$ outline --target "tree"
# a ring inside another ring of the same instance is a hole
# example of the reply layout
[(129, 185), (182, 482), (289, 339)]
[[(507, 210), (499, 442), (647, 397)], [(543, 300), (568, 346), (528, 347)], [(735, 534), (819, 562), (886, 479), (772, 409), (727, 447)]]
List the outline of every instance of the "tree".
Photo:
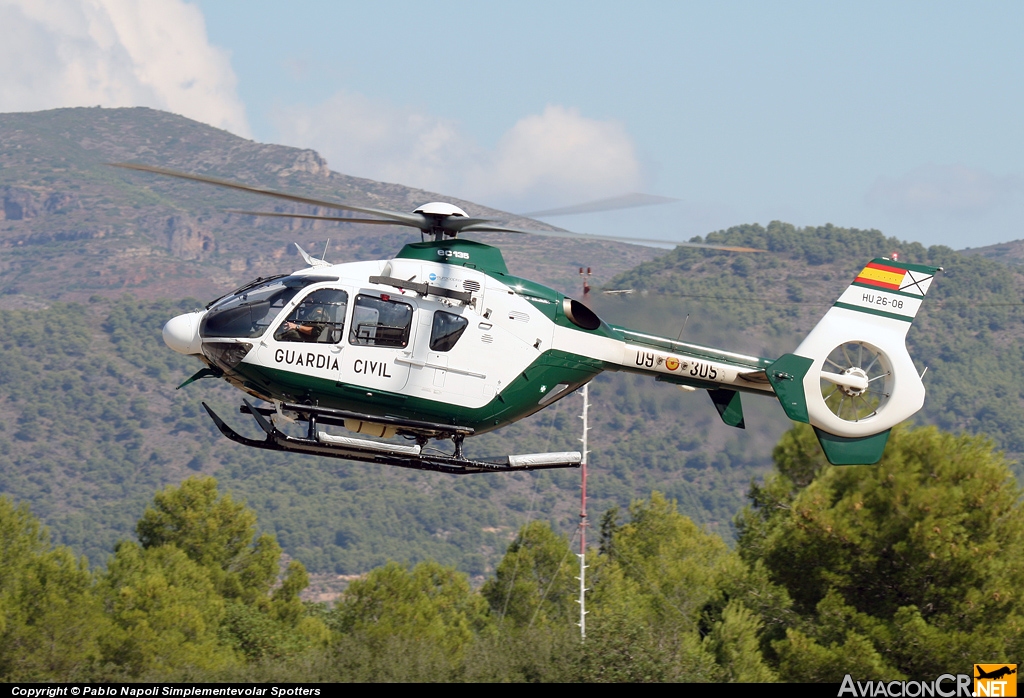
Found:
[(955, 436), (930, 428), (893, 430), (882, 462), (878, 466), (832, 467), (824, 463), (810, 428), (798, 428), (786, 435), (775, 452), (778, 473), (752, 492), (754, 504), (739, 517), (739, 549), (748, 562), (762, 561), (773, 580), (787, 588), (800, 615), (812, 622), (807, 636), (792, 633), (776, 647), (785, 665), (798, 674), (800, 662), (792, 648), (815, 643), (820, 650), (803, 653), (808, 656), (854, 644), (867, 664), (916, 677), (930, 677), (983, 655), (995, 661), (1010, 660), (1024, 650), (1024, 516), (1020, 491), (1004, 458), (983, 437)]
[(0, 681), (71, 681), (83, 678), (100, 655), (98, 640), (107, 627), (94, 587), (93, 578), (84, 559), (76, 560), (68, 548), (51, 546), (49, 535), (24, 505), (17, 507), (6, 497), (0, 497)]
[(140, 544), (145, 548), (157, 547), (168, 544), (174, 545), (196, 563), (210, 570), (219, 591), (227, 598), (238, 598), (250, 604), (266, 597), (278, 573), (277, 564), (282, 550), (269, 534), (256, 535), (256, 514), (242, 503), (235, 503), (229, 495), (219, 496), (215, 479), (211, 477), (188, 478), (177, 487), (170, 485), (155, 495), (153, 505), (147, 508), (136, 527)]
[(188, 667), (208, 670), (222, 668), (239, 661), (232, 649), (220, 642), (219, 629), (225, 610), (225, 600), (218, 594), (208, 569), (190, 559), (183, 551), (170, 544), (145, 548), (128, 541), (119, 544), (101, 584), (107, 612), (117, 627), (103, 638), (105, 658), (134, 678), (148, 676), (157, 678), (173, 670)]
[(454, 663), (460, 659), (465, 648), (487, 623), (487, 608), (483, 599), (471, 589), (468, 577), (452, 568), (430, 561), (419, 563), (410, 570), (393, 561), (370, 572), (365, 578), (352, 581), (334, 610), (335, 624), (341, 633), (368, 641), (380, 650), (394, 641), (419, 643), (440, 650), (445, 658)]
[[(602, 547), (610, 552), (595, 564), (588, 647), (588, 678), (622, 680), (691, 680), (770, 681), (775, 676), (763, 661), (759, 645), (762, 626), (758, 613), (778, 595), (767, 581), (749, 572), (737, 555), (730, 551), (722, 539), (704, 531), (677, 510), (675, 502), (654, 491), (649, 500), (634, 501), (629, 508), (630, 522), (617, 527), (612, 516), (602, 523)], [(784, 608), (789, 602), (783, 597), (779, 603)]]
[(578, 584), (575, 580), (578, 560), (572, 553), (567, 538), (555, 533), (546, 522), (534, 521), (524, 525), (497, 567), (495, 578), (486, 582), (480, 591), (490, 606), (492, 615), (501, 622), (509, 622), (518, 627), (571, 623), (578, 611), (575, 601), (578, 595)]
[(179, 487), (169, 486), (155, 495), (153, 505), (146, 510), (137, 525), (138, 540), (146, 551), (171, 545), (207, 572), (215, 589), (224, 601), (223, 624), (232, 645), (251, 659), (282, 656), (296, 653), (309, 646), (325, 644), (330, 634), (320, 620), (306, 616), (299, 594), (308, 584), (308, 573), (299, 561), (291, 561), (280, 586), (271, 590), (278, 577), (281, 549), (273, 537), (266, 533), (257, 535), (256, 515), (250, 508), (226, 495), (220, 497), (214, 477), (185, 479)]

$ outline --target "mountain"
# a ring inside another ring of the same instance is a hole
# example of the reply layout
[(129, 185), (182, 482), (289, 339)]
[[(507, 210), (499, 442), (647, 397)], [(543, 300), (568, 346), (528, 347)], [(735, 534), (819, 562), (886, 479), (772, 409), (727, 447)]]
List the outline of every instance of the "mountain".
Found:
[[(145, 108), (120, 109), (78, 108), (31, 113), (0, 114), (0, 274), (6, 307), (57, 300), (83, 301), (96, 294), (110, 298), (128, 291), (141, 298), (181, 297), (183, 287), (196, 298), (213, 298), (257, 276), (290, 271), (302, 265), (291, 242), (320, 253), (330, 239), (327, 257), (338, 262), (385, 258), (419, 236), (408, 229), (298, 221), (288, 223), (227, 213), (228, 208), (311, 212), (298, 204), (272, 207), (261, 197), (200, 184), (111, 168), (106, 162), (136, 162), (240, 181), (320, 199), (405, 211), (438, 199), (455, 203), (468, 212), (519, 227), (551, 229), (548, 225), (440, 194), (338, 174), (314, 151), (257, 143), (179, 116)], [(613, 243), (576, 243), (564, 240), (546, 241), (544, 255), (537, 254), (536, 242), (516, 235), (487, 234), (484, 240), (501, 244), (512, 272), (561, 288), (575, 288), (578, 266), (597, 266), (610, 275), (657, 255), (651, 248)]]
[(975, 255), (983, 257), (1006, 264), (1016, 266), (1020, 266), (1024, 265), (1024, 240), (1014, 240), (1016, 241), (1005, 242), (978, 248), (967, 248), (960, 251), (966, 255)]
[[(60, 542), (102, 564), (118, 539), (126, 537), (156, 489), (199, 472), (218, 476), (222, 489), (247, 500), (290, 556), (303, 560), (328, 593), (340, 575), (359, 574), (390, 559), (413, 562), (429, 557), (481, 576), (493, 569), (515, 529), (532, 518), (547, 519), (569, 534), (578, 522), (579, 473), (575, 470), (455, 477), (244, 448), (221, 437), (199, 406), (205, 400), (240, 429), (252, 428), (249, 418), (238, 414), (239, 392), (210, 379), (175, 390), (199, 365), (165, 348), (159, 332), (165, 320), (254, 277), (301, 267), (290, 241), (319, 252), (330, 237), (329, 260), (384, 258), (418, 236), (372, 228), (282, 223), (225, 213), (229, 208), (253, 208), (260, 200), (211, 187), (108, 168), (104, 162), (129, 160), (214, 175), (321, 198), (405, 210), (437, 198), (455, 202), (469, 212), (524, 227), (541, 225), (451, 197), (332, 173), (316, 152), (250, 142), (186, 119), (147, 109), (69, 109), (31, 114), (0, 114), (0, 289), (0, 493), (28, 502)], [(568, 292), (578, 283), (577, 266), (593, 266), (611, 289), (633, 289), (633, 294), (595, 294), (594, 307), (608, 321), (724, 348), (773, 356), (792, 350), (868, 259), (898, 251), (906, 259), (944, 266), (908, 338), (930, 394), (918, 421), (989, 435), (1016, 458), (1024, 451), (1021, 302), (1024, 276), (1018, 269), (981, 256), (887, 238), (879, 232), (773, 223), (732, 228), (707, 235), (709, 241), (762, 247), (770, 252), (745, 256), (681, 248), (666, 253), (637, 246), (495, 235), (484, 240), (500, 245), (513, 272)], [(606, 374), (591, 383), (590, 516), (659, 489), (704, 527), (727, 537), (750, 482), (768, 471), (773, 446), (790, 424), (774, 399), (743, 396), (747, 430), (724, 426), (707, 396), (625, 374)], [(478, 455), (578, 449), (580, 399), (572, 395), (522, 422), (472, 440), (466, 447)]]

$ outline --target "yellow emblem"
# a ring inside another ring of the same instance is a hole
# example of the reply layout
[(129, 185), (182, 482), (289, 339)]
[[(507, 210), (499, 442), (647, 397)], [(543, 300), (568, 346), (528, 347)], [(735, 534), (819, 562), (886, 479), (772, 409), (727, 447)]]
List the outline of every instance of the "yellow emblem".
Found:
[(1017, 696), (1017, 685), (1018, 681), (1016, 664), (974, 664), (974, 695), (980, 697), (993, 697), (1008, 698)]

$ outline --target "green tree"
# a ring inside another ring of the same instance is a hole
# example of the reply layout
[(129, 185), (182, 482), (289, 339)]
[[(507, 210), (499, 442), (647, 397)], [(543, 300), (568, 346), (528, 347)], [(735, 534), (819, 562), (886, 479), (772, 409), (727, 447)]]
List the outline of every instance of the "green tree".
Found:
[(95, 592), (92, 576), (84, 559), (77, 560), (66, 547), (52, 548), (48, 533), (30, 513), (26, 505), (16, 507), (7, 497), (0, 497), (0, 681), (69, 681), (83, 678), (100, 655), (98, 639), (108, 628)]
[(224, 599), (218, 594), (208, 569), (191, 560), (184, 552), (172, 545), (145, 548), (128, 541), (120, 543), (101, 584), (108, 614), (117, 627), (103, 638), (105, 659), (120, 667), (130, 677), (156, 677), (184, 666), (208, 670), (223, 668), (238, 660), (231, 648), (221, 643), (219, 632), (225, 609)]
[(227, 598), (238, 598), (247, 603), (254, 603), (266, 597), (278, 574), (278, 561), (282, 550), (269, 534), (256, 535), (256, 514), (242, 503), (233, 501), (230, 495), (219, 496), (216, 480), (212, 477), (188, 478), (177, 487), (170, 485), (155, 495), (153, 505), (147, 508), (136, 527), (139, 542), (145, 548), (174, 545), (196, 563), (210, 570), (220, 593)]
[(497, 567), (494, 579), (487, 581), (481, 590), (490, 607), (492, 615), (501, 622), (509, 622), (518, 627), (571, 623), (579, 613), (575, 602), (578, 597), (578, 559), (570, 549), (568, 539), (554, 532), (546, 521), (534, 521), (524, 525)]
[(273, 537), (266, 533), (257, 535), (256, 515), (250, 508), (226, 495), (220, 496), (215, 478), (203, 477), (184, 480), (179, 487), (169, 486), (155, 495), (153, 505), (146, 510), (136, 526), (139, 540), (145, 550), (173, 546), (206, 571), (220, 597), (226, 601), (222, 624), (229, 643), (252, 659), (296, 653), (311, 645), (324, 645), (330, 635), (326, 627), (319, 619), (307, 617), (299, 595), (308, 584), (308, 575), (302, 563), (292, 560), (280, 585), (272, 589), (278, 577), (281, 549)]
[[(760, 637), (763, 624), (758, 615), (764, 608), (789, 604), (767, 581), (752, 573), (719, 537), (702, 531), (693, 521), (679, 513), (675, 503), (656, 491), (649, 499), (634, 501), (629, 508), (630, 522), (617, 527), (610, 519), (603, 527), (603, 547), (611, 552), (596, 564), (588, 643), (592, 641), (601, 647), (586, 660), (591, 664), (591, 677), (621, 680), (706, 680), (773, 681), (774, 675), (761, 658)], [(759, 598), (760, 602), (743, 605)]]
[(370, 572), (365, 578), (352, 581), (334, 610), (334, 624), (342, 634), (367, 641), (379, 649), (398, 646), (408, 649), (410, 643), (436, 648), (451, 662), (458, 661), (476, 633), (487, 625), (487, 607), (481, 596), (472, 590), (467, 575), (431, 561), (419, 563), (410, 570), (394, 561)]
[[(783, 585), (794, 599), (795, 609), (811, 624), (776, 644), (787, 675), (813, 676), (818, 669), (801, 670), (799, 655), (825, 657), (826, 652), (856, 647), (860, 665), (875, 667), (874, 672), (924, 677), (973, 662), (972, 657), (985, 655), (994, 661), (1013, 660), (1024, 648), (1024, 516), (1020, 491), (1004, 458), (983, 437), (955, 436), (930, 428), (893, 430), (882, 462), (878, 466), (832, 467), (824, 463), (810, 428), (798, 428), (787, 434), (775, 452), (778, 473), (751, 492), (754, 504), (739, 517), (740, 551), (748, 561), (761, 560), (773, 580)], [(814, 642), (817, 650), (803, 652)]]

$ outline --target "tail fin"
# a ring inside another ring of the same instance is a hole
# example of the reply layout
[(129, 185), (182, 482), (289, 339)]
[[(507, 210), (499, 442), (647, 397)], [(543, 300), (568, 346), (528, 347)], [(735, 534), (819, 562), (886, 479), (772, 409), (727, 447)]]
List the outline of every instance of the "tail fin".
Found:
[(767, 376), (790, 419), (812, 424), (828, 460), (835, 465), (876, 463), (880, 460), (890, 428), (916, 413), (924, 404), (925, 390), (904, 341), (938, 268), (879, 258), (870, 262), (793, 353), (782, 356), (767, 369)]

